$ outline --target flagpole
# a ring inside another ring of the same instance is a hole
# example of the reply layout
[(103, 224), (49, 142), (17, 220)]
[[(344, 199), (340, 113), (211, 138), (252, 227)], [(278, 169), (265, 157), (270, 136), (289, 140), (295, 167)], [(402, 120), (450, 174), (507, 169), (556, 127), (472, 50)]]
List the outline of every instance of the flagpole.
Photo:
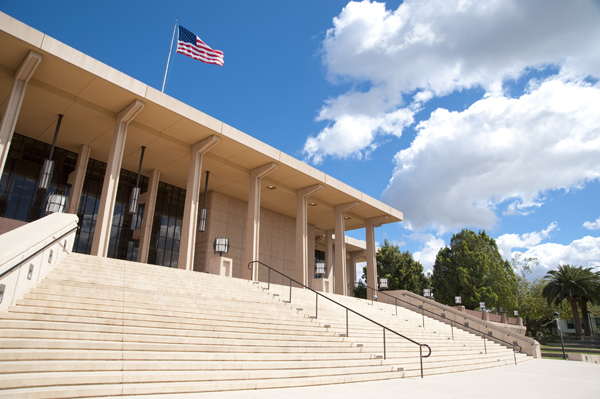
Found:
[(176, 20), (173, 33), (171, 44), (168, 57), (167, 64), (163, 81), (161, 92), (165, 93), (164, 92), (164, 89), (166, 81), (167, 73), (169, 65), (171, 52), (172, 52), (172, 47), (174, 39), (175, 32), (177, 28), (177, 20)]

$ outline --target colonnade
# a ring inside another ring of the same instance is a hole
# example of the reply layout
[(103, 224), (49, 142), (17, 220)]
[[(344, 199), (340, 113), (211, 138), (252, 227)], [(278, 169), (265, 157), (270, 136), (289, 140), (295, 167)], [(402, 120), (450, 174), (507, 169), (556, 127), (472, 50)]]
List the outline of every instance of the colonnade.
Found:
[[(129, 123), (144, 109), (145, 103), (137, 98), (117, 114), (102, 191), (91, 251), (92, 255), (107, 257), (108, 247), (119, 178)], [(202, 170), (203, 156), (221, 141), (217, 135), (212, 135), (192, 145), (187, 184), (178, 263), (180, 269), (193, 270)], [(351, 262), (347, 262), (345, 238), (345, 214), (360, 205), (357, 200), (334, 206), (335, 230), (326, 232), (325, 238), (327, 271), (334, 293), (347, 295), (355, 279), (356, 253), (349, 253)], [(12, 90), (5, 112), (0, 123), (0, 176), (6, 162), (10, 145), (28, 83), (44, 57), (31, 49), (16, 72)], [(315, 184), (296, 190), (297, 200), (295, 239), (295, 265), (293, 278), (308, 286), (312, 282), (314, 245), (310, 245), (310, 240), (315, 236), (308, 223), (307, 199), (323, 189), (323, 185)], [(250, 170), (247, 219), (244, 249), (244, 263), (259, 259), (260, 247), (260, 214), (261, 180), (279, 167), (275, 161)], [(141, 227), (134, 232), (134, 239), (139, 239), (138, 261), (147, 262), (154, 211), (160, 178), (160, 170), (152, 169), (148, 189), (139, 200), (146, 205)], [(81, 194), (91, 150), (89, 145), (83, 144), (80, 148), (76, 169), (69, 177), (71, 188), (67, 212), (76, 214)], [(376, 286), (376, 270), (374, 228), (387, 220), (388, 216), (366, 219), (367, 247), (367, 285)], [(244, 269), (244, 278), (258, 280), (258, 266), (252, 271)], [(335, 231), (335, 264), (332, 235)]]

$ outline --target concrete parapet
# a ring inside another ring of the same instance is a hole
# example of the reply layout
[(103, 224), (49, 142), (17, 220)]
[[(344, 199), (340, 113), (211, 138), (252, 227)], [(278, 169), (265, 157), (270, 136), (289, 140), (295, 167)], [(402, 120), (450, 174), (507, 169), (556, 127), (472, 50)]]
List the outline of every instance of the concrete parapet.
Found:
[[(403, 290), (396, 291), (388, 291), (379, 295), (378, 301), (397, 305), (421, 313), (425, 316), (454, 326), (468, 332), (481, 336), (505, 346), (511, 347), (514, 342), (522, 348), (522, 352), (535, 358), (541, 358), (541, 352), (539, 343), (532, 339), (512, 331), (520, 326), (491, 322), (483, 319), (488, 312), (482, 312), (481, 317), (476, 317), (451, 307), (436, 302), (411, 292)], [(524, 328), (520, 327), (524, 332)]]
[(596, 364), (600, 364), (600, 357), (599, 355), (595, 355), (576, 353), (568, 353), (567, 356), (568, 356), (568, 360), (579, 361), (587, 362)]
[(67, 255), (72, 251), (78, 219), (76, 215), (55, 213), (6, 233), (0, 236), (0, 293), (2, 297), (0, 301), (0, 312), (4, 312), (34, 286), (45, 277), (50, 270)]

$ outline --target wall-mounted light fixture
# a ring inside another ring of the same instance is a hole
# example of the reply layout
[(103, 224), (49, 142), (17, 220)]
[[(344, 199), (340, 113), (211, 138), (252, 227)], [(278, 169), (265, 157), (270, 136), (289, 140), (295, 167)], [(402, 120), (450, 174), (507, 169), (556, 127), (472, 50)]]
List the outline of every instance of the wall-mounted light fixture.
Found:
[(59, 114), (52, 145), (50, 153), (49, 158), (44, 160), (39, 179), (38, 184), (38, 189), (42, 189), (47, 190), (50, 184), (52, 178), (54, 166), (53, 155), (55, 148), (57, 138), (60, 128), (63, 116), (62, 114)]
[(46, 215), (54, 213), (63, 213), (67, 206), (68, 199), (65, 195), (59, 194), (52, 194), (48, 196), (45, 211)]
[(206, 202), (208, 183), (209, 175), (210, 171), (206, 171), (205, 189), (203, 201), (203, 206), (201, 210), (200, 208), (198, 223), (198, 231), (203, 232), (206, 230), (207, 216)]
[(229, 242), (228, 238), (226, 238), (216, 237), (213, 245), (214, 249), (214, 254), (218, 253), (221, 257), (223, 253), (227, 254), (229, 249)]
[(140, 191), (139, 182), (145, 149), (146, 147), (142, 145), (141, 150), (140, 160), (139, 164), (135, 187), (132, 190), (129, 203), (128, 211), (132, 214), (137, 213), (139, 205)]
[(379, 281), (379, 288), (380, 290), (387, 289), (388, 287), (388, 279), (386, 278), (380, 278)]
[(318, 277), (324, 277), (326, 273), (326, 263), (324, 262), (315, 262), (315, 275)]

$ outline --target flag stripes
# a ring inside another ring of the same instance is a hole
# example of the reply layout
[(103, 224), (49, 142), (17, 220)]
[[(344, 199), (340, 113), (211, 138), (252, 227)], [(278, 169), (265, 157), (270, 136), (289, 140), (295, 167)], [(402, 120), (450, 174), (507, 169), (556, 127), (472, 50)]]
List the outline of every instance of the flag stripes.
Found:
[(176, 52), (182, 54), (209, 64), (213, 64), (223, 66), (224, 60), (222, 51), (213, 49), (207, 45), (198, 37), (190, 31), (179, 25), (179, 32), (177, 50)]

